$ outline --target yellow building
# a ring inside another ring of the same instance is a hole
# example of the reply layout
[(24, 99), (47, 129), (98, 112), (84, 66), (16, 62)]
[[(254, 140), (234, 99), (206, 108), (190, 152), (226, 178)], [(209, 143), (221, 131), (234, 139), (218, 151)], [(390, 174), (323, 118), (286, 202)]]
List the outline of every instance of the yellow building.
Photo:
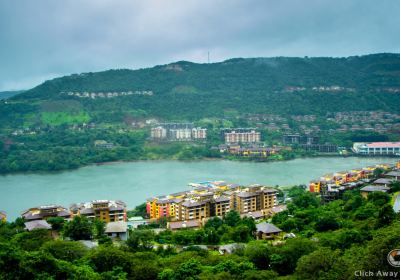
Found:
[(80, 215), (85, 216), (91, 220), (96, 219), (106, 222), (127, 221), (126, 210), (126, 205), (123, 201), (103, 200), (94, 200), (94, 201), (77, 204), (73, 204), (70, 208), (70, 210), (73, 216)]
[(219, 196), (221, 197), (217, 197), (214, 201), (215, 215), (218, 216), (223, 216), (229, 211), (232, 209), (231, 197), (225, 196)]
[(200, 220), (204, 218), (210, 217), (210, 201), (206, 200), (202, 200), (204, 201), (184, 201), (181, 205), (180, 209), (181, 213), (181, 219), (184, 220), (189, 220), (196, 219)]

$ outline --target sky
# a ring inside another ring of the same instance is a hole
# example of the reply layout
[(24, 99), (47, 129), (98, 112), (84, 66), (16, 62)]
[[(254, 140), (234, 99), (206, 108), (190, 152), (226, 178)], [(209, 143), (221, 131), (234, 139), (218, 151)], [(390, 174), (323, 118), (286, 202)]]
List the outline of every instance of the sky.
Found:
[(236, 57), (308, 56), (332, 56), (337, 57), (384, 52), (400, 53), (400, 1), (396, 0), (229, 0), (78, 0), (55, 1), (51, 0), (1, 0), (0, 5), (0, 91), (28, 89), (37, 85), (48, 79), (68, 74), (125, 68), (136, 69), (185, 60), (202, 63), (207, 63), (208, 52), (212, 63)]

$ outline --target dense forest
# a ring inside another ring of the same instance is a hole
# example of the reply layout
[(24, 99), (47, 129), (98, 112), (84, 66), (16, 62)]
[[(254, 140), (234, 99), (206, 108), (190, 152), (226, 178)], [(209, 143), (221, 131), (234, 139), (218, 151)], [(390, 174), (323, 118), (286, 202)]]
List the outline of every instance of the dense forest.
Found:
[[(102, 72), (75, 74), (47, 81), (0, 104), (0, 122), (3, 127), (7, 125), (21, 125), (29, 123), (43, 123), (44, 113), (64, 113), (85, 121), (90, 120), (97, 122), (120, 122), (128, 116), (137, 117), (157, 117), (169, 120), (174, 119), (197, 120), (206, 117), (222, 117), (230, 112), (247, 113), (306, 114), (324, 115), (328, 112), (345, 111), (380, 110), (399, 113), (400, 95), (400, 54), (377, 54), (342, 58), (301, 58), (289, 57), (233, 59), (218, 63), (198, 64), (183, 61), (151, 68), (135, 70), (110, 70)], [(67, 94), (71, 92), (85, 93), (129, 92), (151, 91), (152, 95), (136, 94), (103, 98), (85, 98)]]
[[(379, 273), (399, 273), (399, 269), (390, 265), (387, 260), (387, 256), (390, 251), (400, 246), (400, 216), (393, 211), (391, 197), (384, 193), (373, 193), (364, 199), (357, 190), (346, 192), (343, 199), (321, 206), (318, 197), (299, 186), (288, 190), (287, 197), (292, 197), (292, 202), (287, 205), (288, 210), (274, 216), (271, 221), (285, 231), (293, 233), (291, 238), (272, 241), (255, 241), (254, 236), (255, 222), (250, 218), (241, 218), (235, 211), (231, 211), (222, 218), (214, 218), (208, 221), (202, 229), (198, 230), (162, 231), (158, 233), (152, 231), (150, 226), (131, 231), (128, 240), (114, 242), (104, 234), (104, 223), (97, 221), (90, 221), (83, 217), (75, 217), (71, 222), (58, 218), (49, 219), (52, 230), (35, 230), (28, 232), (23, 230), (23, 220), (18, 219), (14, 222), (0, 224), (0, 279), (162, 279), (166, 280), (209, 279), (325, 279), (339, 280), (358, 279), (361, 272), (371, 272), (375, 275), (374, 279), (393, 279), (395, 275), (379, 277)], [(221, 255), (218, 251), (208, 250), (196, 245), (217, 245), (236, 244), (231, 254)], [(77, 240), (90, 239), (97, 241), (100, 246), (90, 249)], [(400, 186), (395, 184), (394, 189), (399, 190)]]

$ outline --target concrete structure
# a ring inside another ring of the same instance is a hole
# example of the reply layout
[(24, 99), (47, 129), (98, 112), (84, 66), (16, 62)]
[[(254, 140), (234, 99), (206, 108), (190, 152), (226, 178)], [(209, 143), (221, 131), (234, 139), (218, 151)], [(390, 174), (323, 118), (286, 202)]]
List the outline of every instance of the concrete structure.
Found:
[(367, 198), (369, 193), (376, 192), (384, 192), (386, 193), (390, 191), (390, 189), (389, 187), (381, 186), (373, 186), (369, 185), (362, 188), (360, 190), (361, 195), (365, 198)]
[(256, 224), (256, 239), (260, 240), (263, 239), (273, 239), (277, 237), (277, 236), (283, 231), (274, 225), (269, 223), (264, 222), (262, 223)]
[(392, 181), (393, 183), (392, 179), (384, 178), (380, 178), (374, 181), (373, 182), (374, 185), (378, 185), (388, 187), (392, 184)]
[(196, 229), (200, 227), (201, 226), (201, 222), (196, 220), (193, 220), (189, 221), (180, 221), (170, 222), (167, 224), (167, 228), (171, 230), (188, 229)]
[(94, 146), (97, 148), (108, 149), (112, 149), (114, 146), (114, 144), (106, 141), (104, 140), (95, 140), (94, 142)]
[(76, 204), (71, 205), (70, 210), (73, 216), (80, 215), (85, 216), (90, 219), (98, 219), (107, 223), (111, 222), (120, 221), (126, 221), (127, 217), (126, 216), (126, 205), (123, 201), (103, 200), (94, 200), (94, 201)]
[(161, 126), (156, 126), (158, 127), (151, 128), (151, 138), (155, 140), (159, 140), (166, 139), (167, 135), (167, 130)]
[(290, 134), (286, 134), (282, 136), (282, 142), (284, 145), (303, 144), (308, 145), (317, 144), (319, 140), (319, 137), (314, 136), (310, 135)]
[(65, 219), (67, 219), (71, 217), (71, 215), (69, 211), (65, 208), (61, 206), (57, 205), (48, 205), (44, 206), (34, 207), (23, 212), (21, 216), (23, 218), (27, 221), (41, 220), (45, 220), (51, 217), (61, 217)]
[(195, 183), (190, 184), (193, 190), (159, 197), (155, 197), (147, 199), (146, 209), (150, 219), (159, 219), (163, 217), (168, 217), (175, 221), (203, 220), (215, 216), (221, 217), (231, 210), (236, 210), (241, 214), (245, 214), (251, 212), (259, 218), (256, 213), (260, 212), (264, 216), (271, 215), (271, 209), (277, 205), (277, 190), (267, 187), (259, 185), (253, 185), (245, 187), (241, 187), (235, 184), (228, 184), (222, 181), (211, 182)]
[(108, 236), (112, 238), (116, 238), (121, 240), (125, 240), (125, 242), (128, 238), (128, 227), (127, 222), (123, 221), (113, 221), (115, 222), (110, 222), (106, 224), (106, 227), (105, 232)]
[(353, 144), (353, 151), (356, 153), (364, 155), (400, 155), (400, 142), (375, 142), (369, 143), (361, 142), (363, 143), (358, 142)]
[(400, 171), (392, 171), (384, 175), (387, 178), (394, 181), (400, 181)]
[(51, 230), (52, 227), (51, 226), (46, 220), (34, 220), (32, 221), (27, 222), (23, 225), (25, 225), (25, 229), (28, 231), (30, 231), (38, 229), (42, 229)]
[(149, 224), (149, 220), (143, 218), (139, 216), (135, 217), (128, 218), (128, 228), (131, 229), (136, 229), (140, 226)]
[(151, 128), (150, 132), (152, 140), (162, 140), (179, 141), (202, 140), (206, 139), (207, 135), (207, 129), (198, 127), (194, 128), (192, 123), (163, 123), (156, 127)]
[(207, 137), (207, 129), (198, 127), (197, 128), (193, 128), (191, 134), (192, 132), (192, 138), (196, 140), (205, 140)]
[(257, 143), (261, 141), (261, 134), (254, 129), (234, 129), (230, 130), (225, 130), (224, 133), (224, 139), (226, 144), (237, 143)]

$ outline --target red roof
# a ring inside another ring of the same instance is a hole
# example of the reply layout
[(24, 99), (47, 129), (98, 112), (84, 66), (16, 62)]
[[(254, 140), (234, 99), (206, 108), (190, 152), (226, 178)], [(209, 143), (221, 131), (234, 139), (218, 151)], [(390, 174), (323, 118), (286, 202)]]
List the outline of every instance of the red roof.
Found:
[(372, 143), (368, 143), (367, 146), (369, 148), (400, 148), (400, 142), (376, 142)]

